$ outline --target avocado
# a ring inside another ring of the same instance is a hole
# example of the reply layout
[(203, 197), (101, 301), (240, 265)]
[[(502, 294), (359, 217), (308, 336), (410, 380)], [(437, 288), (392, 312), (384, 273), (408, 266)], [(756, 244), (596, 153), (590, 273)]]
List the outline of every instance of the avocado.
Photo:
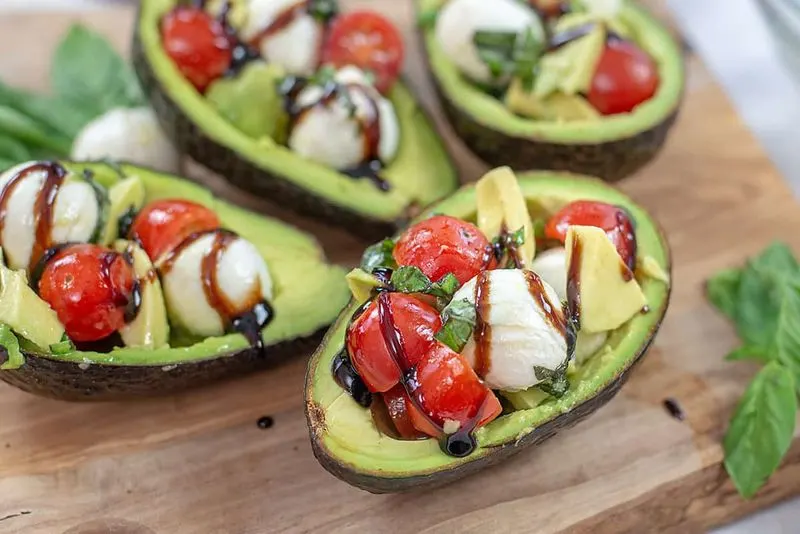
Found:
[(126, 347), (162, 348), (169, 343), (169, 326), (163, 292), (153, 264), (144, 250), (134, 242), (121, 239), (114, 242), (114, 249), (121, 253), (129, 255), (133, 263), (134, 276), (136, 277), (140, 302), (136, 316), (130, 323), (126, 324), (120, 332), (121, 337)]
[[(319, 245), (312, 237), (285, 223), (250, 212), (217, 199), (209, 190), (182, 179), (136, 166), (64, 162), (66, 168), (79, 174), (88, 169), (101, 186), (108, 188), (134, 176), (144, 185), (145, 202), (167, 198), (184, 198), (210, 207), (217, 213), (223, 226), (234, 231), (255, 245), (267, 262), (272, 276), (274, 296), (270, 303), (275, 311), (275, 317), (262, 332), (264, 351), (253, 348), (241, 334), (233, 334), (203, 339), (188, 339), (170, 331), (170, 345), (152, 349), (137, 347), (115, 348), (106, 353), (53, 345), (48, 351), (48, 344), (59, 342), (64, 331), (57, 319), (50, 327), (51, 311), (17, 275), (5, 280), (11, 271), (0, 271), (0, 323), (7, 323), (17, 335), (24, 362), (0, 371), (0, 379), (27, 391), (45, 396), (68, 400), (103, 400), (168, 394), (239, 374), (269, 367), (316, 346), (324, 327), (330, 324), (349, 299), (344, 269), (327, 263)], [(138, 315), (136, 321), (159, 323), (157, 299), (150, 300), (144, 287), (142, 306), (154, 306), (156, 314)], [(19, 309), (24, 297), (5, 298), (5, 291), (30, 293), (34, 304), (25, 304), (24, 314)], [(136, 336), (137, 324), (134, 320), (125, 336)], [(154, 327), (152, 342), (156, 347), (162, 334)], [(0, 328), (0, 340), (9, 338)], [(37, 312), (32, 306), (45, 306)], [(35, 323), (23, 323), (26, 317)]]
[(615, 329), (647, 307), (647, 300), (634, 275), (625, 264), (603, 229), (589, 226), (570, 226), (567, 232), (566, 244), (568, 277), (567, 287), (574, 286), (577, 299), (574, 315), (580, 317), (580, 332), (597, 333)]
[(381, 286), (382, 282), (375, 276), (366, 272), (360, 268), (353, 268), (347, 275), (347, 281), (353, 298), (356, 302), (361, 303), (366, 302), (370, 298), (372, 291), (376, 288)]
[(600, 120), (601, 114), (583, 97), (576, 94), (570, 95), (559, 92), (554, 92), (542, 99), (533, 92), (526, 92), (519, 81), (515, 79), (511, 84), (505, 96), (505, 103), (509, 110), (524, 117), (554, 121)]
[[(573, 425), (598, 409), (614, 396), (646, 352), (664, 316), (669, 299), (670, 285), (645, 277), (641, 286), (650, 308), (648, 313), (638, 314), (621, 328), (611, 332), (603, 347), (583, 365), (579, 365), (570, 373), (571, 389), (559, 399), (525, 399), (532, 407), (505, 413), (475, 433), (478, 448), (465, 458), (455, 458), (442, 453), (436, 440), (401, 441), (380, 433), (373, 423), (370, 411), (358, 405), (333, 379), (331, 369), (334, 358), (343, 348), (346, 329), (357, 304), (353, 302), (343, 311), (310, 361), (306, 381), (306, 413), (313, 451), (323, 467), (346, 482), (372, 492), (397, 492), (447, 483), (502, 460), (523, 448), (540, 443), (560, 430)], [(628, 210), (635, 224), (640, 255), (652, 257), (665, 272), (670, 271), (670, 257), (667, 243), (654, 220), (628, 197), (599, 180), (565, 173), (533, 172), (519, 175), (519, 183), (530, 213), (535, 216), (545, 216), (574, 200), (595, 199), (622, 206)], [(477, 195), (475, 186), (466, 186), (445, 200), (431, 207), (420, 218), (436, 213), (449, 214), (475, 222)]]
[(560, 92), (566, 95), (575, 95), (579, 93), (588, 93), (591, 86), (591, 82), (599, 60), (603, 52), (607, 36), (604, 24), (595, 24), (587, 34), (570, 42), (555, 50), (543, 55), (539, 64), (539, 72), (533, 88), (533, 93), (540, 98), (544, 98), (553, 93)]
[[(652, 159), (660, 150), (679, 110), (685, 83), (682, 51), (667, 29), (642, 8), (627, 0), (617, 18), (637, 37), (637, 43), (657, 62), (661, 84), (653, 98), (639, 106), (631, 113), (586, 120), (552, 122), (520, 117), (509, 110), (504, 103), (466, 80), (443, 52), (437, 42), (433, 25), (425, 25), (420, 30), (430, 71), (443, 109), (456, 133), (473, 152), (493, 166), (508, 165), (516, 170), (535, 169), (561, 170), (598, 176), (609, 181), (619, 180), (633, 173)], [(419, 13), (432, 14), (439, 10), (438, 0), (415, 0)]]
[(283, 99), (278, 87), (285, 74), (280, 66), (259, 61), (255, 61), (247, 65), (236, 77), (218, 79), (207, 88), (206, 98), (227, 120), (242, 132), (254, 139), (266, 137), (282, 142), (286, 135), (289, 118), (283, 107)]
[(109, 206), (99, 244), (110, 246), (119, 235), (120, 225), (120, 220), (126, 217), (130, 217), (141, 208), (145, 200), (145, 190), (144, 185), (138, 176), (132, 176), (121, 180), (108, 188)]
[(456, 171), (440, 139), (423, 109), (415, 100), (405, 82), (398, 81), (388, 96), (394, 105), (400, 128), (400, 145), (395, 158), (379, 174), (389, 185), (389, 191), (384, 191), (369, 179), (350, 177), (333, 169), (305, 159), (268, 137), (253, 139), (232, 124), (182, 76), (161, 46), (160, 23), (162, 16), (178, 4), (178, 0), (142, 0), (132, 47), (132, 59), (141, 84), (165, 130), (180, 150), (241, 188), (306, 215), (322, 219), (344, 227), (365, 237), (374, 238), (393, 232), (419, 209), (449, 194), (459, 186)]

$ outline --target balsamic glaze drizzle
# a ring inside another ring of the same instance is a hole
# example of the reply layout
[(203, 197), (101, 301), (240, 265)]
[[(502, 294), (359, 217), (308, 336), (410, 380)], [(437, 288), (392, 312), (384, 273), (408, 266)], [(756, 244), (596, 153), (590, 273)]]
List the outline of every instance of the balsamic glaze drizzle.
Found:
[(372, 393), (370, 392), (360, 376), (355, 369), (345, 348), (343, 348), (334, 358), (332, 365), (332, 373), (337, 384), (343, 389), (362, 407), (369, 407), (372, 403)]

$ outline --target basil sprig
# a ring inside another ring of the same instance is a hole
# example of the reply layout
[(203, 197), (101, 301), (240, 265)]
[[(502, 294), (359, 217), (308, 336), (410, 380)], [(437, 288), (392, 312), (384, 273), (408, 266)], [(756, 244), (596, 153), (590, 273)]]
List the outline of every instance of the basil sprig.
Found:
[(392, 269), (398, 268), (393, 256), (393, 251), (395, 247), (395, 241), (389, 238), (387, 238), (379, 242), (368, 247), (363, 254), (360, 266), (364, 271), (371, 274), (374, 270), (379, 268)]
[(567, 376), (568, 362), (567, 360), (560, 366), (555, 371), (541, 366), (534, 366), (534, 374), (537, 379), (541, 381), (535, 386), (543, 391), (556, 398), (560, 398), (569, 390), (570, 384)]
[(449, 305), (444, 309), (441, 316), (442, 320), (442, 327), (439, 332), (435, 335), (436, 339), (450, 347), (453, 350), (460, 353), (472, 335), (476, 323), (477, 317), (475, 306), (466, 299), (452, 300)]
[(743, 345), (726, 356), (729, 360), (752, 359), (766, 364), (753, 380), (742, 397), (734, 414), (724, 439), (725, 467), (741, 495), (746, 498), (752, 497), (778, 467), (790, 445), (794, 434), (798, 389), (800, 385), (800, 267), (788, 247), (780, 243), (774, 243), (740, 269), (728, 269), (720, 272), (707, 282), (706, 295), (713, 305), (734, 323)]
[(508, 76), (514, 76), (518, 78), (526, 91), (532, 90), (538, 63), (545, 48), (543, 43), (539, 40), (532, 29), (528, 28), (523, 33), (485, 30), (475, 32), (473, 40), (480, 58), (487, 66), (491, 74), (496, 80)]
[(391, 276), (391, 284), (395, 291), (406, 293), (421, 293), (431, 295), (437, 298), (442, 305), (446, 305), (450, 300), (458, 288), (459, 284), (457, 279), (452, 273), (448, 273), (437, 282), (432, 282), (418, 267), (404, 265), (396, 269)]

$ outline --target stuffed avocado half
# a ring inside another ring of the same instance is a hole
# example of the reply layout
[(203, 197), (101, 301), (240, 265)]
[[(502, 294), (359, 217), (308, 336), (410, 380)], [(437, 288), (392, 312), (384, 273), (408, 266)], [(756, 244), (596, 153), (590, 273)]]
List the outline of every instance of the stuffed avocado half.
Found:
[[(140, 80), (166, 131), (183, 151), (238, 186), (306, 214), (324, 218), (363, 234), (384, 235), (413, 216), (421, 208), (449, 194), (458, 186), (456, 172), (432, 124), (403, 81), (397, 79), (403, 56), (403, 42), (397, 29), (378, 14), (367, 12), (340, 13), (334, 0), (295, 2), (279, 0), (208, 2), (202, 8), (172, 0), (146, 0), (141, 3), (133, 47), (133, 61)], [(346, 43), (370, 41), (371, 31), (379, 32), (386, 50), (353, 50)]]
[(653, 219), (626, 196), (595, 178), (552, 172), (524, 172), (517, 181), (509, 168), (495, 169), (474, 186), (467, 186), (423, 213), (405, 232), (367, 249), (362, 266), (347, 275), (354, 298), (330, 330), (310, 362), (306, 380), (306, 412), (314, 454), (327, 470), (350, 484), (372, 492), (392, 492), (445, 483), (475, 472), (584, 419), (613, 397), (650, 346), (666, 311), (670, 292), (670, 260), (667, 242)]
[(315, 344), (322, 329), (331, 323), (349, 297), (343, 270), (326, 262), (322, 250), (311, 236), (279, 221), (252, 213), (217, 199), (208, 190), (177, 177), (126, 164), (59, 162), (31, 162), (0, 172), (0, 243), (3, 253), (0, 276), (0, 379), (29, 392), (69, 400), (95, 400), (164, 394), (274, 364)]
[(611, 181), (623, 178), (647, 163), (661, 148), (678, 112), (684, 87), (683, 53), (669, 31), (642, 8), (627, 0), (517, 1), (513, 0), (416, 0), (423, 40), (432, 77), (445, 110), (457, 134), (477, 154), (491, 164), (507, 164), (516, 169), (554, 169), (592, 175)]

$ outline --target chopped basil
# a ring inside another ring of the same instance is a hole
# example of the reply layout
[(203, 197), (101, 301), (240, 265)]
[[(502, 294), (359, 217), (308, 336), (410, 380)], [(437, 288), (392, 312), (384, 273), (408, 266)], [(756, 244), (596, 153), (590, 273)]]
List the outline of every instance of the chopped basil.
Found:
[(476, 322), (476, 310), (474, 305), (465, 299), (452, 301), (445, 309), (442, 314), (442, 320), (443, 326), (436, 335), (436, 339), (445, 344), (457, 352), (461, 352), (471, 336)]
[(556, 398), (562, 397), (569, 389), (570, 385), (567, 376), (568, 363), (566, 362), (556, 369), (552, 370), (539, 366), (534, 366), (534, 373), (537, 379), (542, 381), (535, 386), (543, 391)]
[(393, 257), (393, 253), (395, 245), (395, 241), (389, 238), (387, 238), (373, 245), (372, 245), (365, 250), (360, 265), (363, 270), (371, 274), (375, 269), (382, 268), (395, 269), (397, 264)]
[(327, 22), (337, 15), (339, 11), (338, 2), (335, 0), (310, 0), (307, 8), (312, 17), (319, 21), (324, 23)]
[(485, 30), (475, 32), (473, 40), (481, 60), (486, 64), (495, 79), (511, 75), (518, 77), (527, 91), (532, 89), (538, 62), (544, 50), (544, 45), (536, 36), (530, 27), (523, 33)]
[(422, 293), (431, 295), (437, 297), (442, 305), (446, 305), (458, 288), (458, 280), (452, 273), (448, 273), (438, 282), (432, 282), (419, 268), (412, 266), (401, 266), (393, 272), (391, 279), (391, 284), (395, 290), (404, 293)]

